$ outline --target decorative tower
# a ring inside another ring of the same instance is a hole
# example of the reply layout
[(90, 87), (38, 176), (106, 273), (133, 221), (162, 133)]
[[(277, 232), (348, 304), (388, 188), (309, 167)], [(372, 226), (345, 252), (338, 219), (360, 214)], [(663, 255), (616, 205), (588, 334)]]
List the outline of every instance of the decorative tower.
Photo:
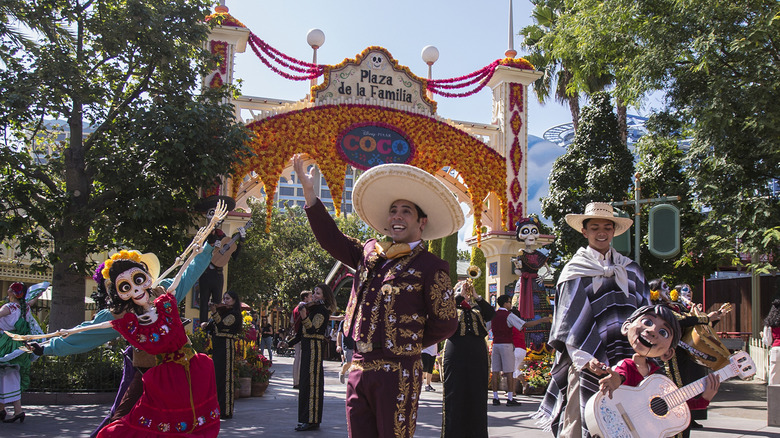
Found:
[[(482, 236), (481, 247), (486, 259), (486, 284), (490, 295), (503, 295), (502, 288), (516, 279), (510, 258), (516, 256), (521, 244), (515, 240), (515, 221), (524, 216), (527, 199), (527, 165), (525, 158), (528, 149), (527, 136), (527, 98), (528, 86), (543, 74), (535, 70), (511, 67), (517, 53), (513, 47), (513, 36), (512, 4), (510, 0), (509, 37), (509, 47), (505, 54), (508, 58), (506, 64), (498, 66), (488, 84), (493, 91), (493, 109), (492, 124), (499, 126), (499, 134), (493, 147), (505, 158), (506, 167), (507, 207), (507, 231), (493, 230)], [(500, 217), (499, 207), (496, 201), (488, 204), (487, 209), (493, 217)], [(467, 243), (474, 246), (477, 242), (473, 236)]]

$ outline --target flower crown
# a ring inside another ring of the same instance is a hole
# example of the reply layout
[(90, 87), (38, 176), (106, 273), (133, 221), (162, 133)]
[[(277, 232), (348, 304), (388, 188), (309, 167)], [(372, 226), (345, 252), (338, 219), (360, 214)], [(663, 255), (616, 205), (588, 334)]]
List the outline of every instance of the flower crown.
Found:
[(109, 271), (114, 262), (118, 260), (128, 260), (133, 261), (139, 263), (141, 262), (141, 255), (138, 251), (132, 250), (121, 250), (121, 251), (113, 255), (107, 260), (104, 263), (104, 267), (101, 272), (104, 279), (109, 279)]

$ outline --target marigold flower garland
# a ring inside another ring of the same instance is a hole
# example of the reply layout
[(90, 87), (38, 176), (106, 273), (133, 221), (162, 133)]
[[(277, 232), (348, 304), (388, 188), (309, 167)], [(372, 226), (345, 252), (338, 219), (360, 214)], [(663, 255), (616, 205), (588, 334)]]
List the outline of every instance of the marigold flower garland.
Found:
[[(475, 224), (481, 224), (482, 201), (491, 191), (498, 196), (501, 206), (503, 228), (507, 209), (505, 159), (479, 140), (447, 124), (426, 116), (378, 106), (344, 104), (320, 106), (278, 115), (248, 124), (255, 135), (250, 145), (256, 154), (233, 169), (236, 180), (253, 171), (257, 173), (266, 191), (266, 207), (270, 213), (279, 178), (284, 168), (295, 153), (305, 153), (315, 159), (330, 189), (332, 199), (341, 199), (347, 163), (339, 153), (337, 139), (344, 130), (355, 124), (369, 120), (382, 120), (384, 124), (407, 134), (409, 141), (416, 146), (415, 153), (408, 163), (433, 174), (445, 166), (451, 166), (459, 171), (469, 189), (469, 193), (474, 209)], [(335, 204), (336, 214), (340, 213), (340, 204)], [(265, 229), (270, 229), (270, 215)]]

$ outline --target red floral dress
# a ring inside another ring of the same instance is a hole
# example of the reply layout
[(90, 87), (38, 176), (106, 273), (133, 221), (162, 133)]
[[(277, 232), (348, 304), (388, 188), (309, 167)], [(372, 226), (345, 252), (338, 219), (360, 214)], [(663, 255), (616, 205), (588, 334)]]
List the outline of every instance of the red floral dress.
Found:
[(143, 377), (144, 392), (129, 414), (102, 429), (97, 437), (121, 436), (126, 437), (160, 437), (186, 435), (191, 436), (216, 437), (219, 433), (220, 414), (217, 400), (214, 368), (212, 360), (206, 355), (194, 352), (189, 342), (178, 313), (177, 302), (173, 295), (164, 294), (153, 301), (158, 315), (156, 322), (146, 325), (139, 324), (137, 315), (129, 312), (120, 319), (112, 321), (112, 326), (134, 347), (157, 356), (158, 365), (148, 370)]

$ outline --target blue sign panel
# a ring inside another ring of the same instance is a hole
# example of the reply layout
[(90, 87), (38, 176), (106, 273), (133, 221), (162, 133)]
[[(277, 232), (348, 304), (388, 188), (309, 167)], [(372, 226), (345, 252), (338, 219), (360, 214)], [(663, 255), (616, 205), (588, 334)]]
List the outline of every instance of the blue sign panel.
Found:
[(378, 123), (362, 123), (351, 127), (340, 135), (338, 140), (339, 150), (344, 159), (355, 167), (364, 170), (380, 164), (395, 163), (407, 164), (413, 155), (413, 148), (411, 142), (389, 125)]

